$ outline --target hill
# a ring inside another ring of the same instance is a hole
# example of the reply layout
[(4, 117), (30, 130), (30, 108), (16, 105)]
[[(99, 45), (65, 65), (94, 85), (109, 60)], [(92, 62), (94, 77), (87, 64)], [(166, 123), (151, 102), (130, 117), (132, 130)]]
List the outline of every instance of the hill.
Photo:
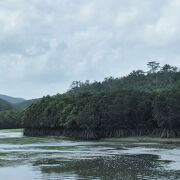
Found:
[[(32, 103), (39, 101), (35, 99), (33, 100), (26, 100), (28, 101), (23, 100), (23, 102), (19, 103), (16, 104), (15, 102), (20, 102), (18, 101), (22, 98), (18, 98), (19, 100), (16, 101), (17, 97), (16, 99), (10, 97), (11, 100), (16, 100), (12, 102), (14, 102), (15, 103), (10, 103), (2, 99), (0, 99), (0, 129), (21, 128), (23, 127), (23, 124), (24, 110), (29, 107)], [(5, 97), (9, 97), (7, 96), (2, 96)]]
[(39, 99), (30, 99), (32, 100), (27, 100), (20, 103), (15, 104), (16, 109), (23, 110), (25, 110), (34, 103), (38, 102), (39, 101), (41, 100)]
[(0, 95), (0, 99), (5, 100), (3, 101), (8, 102), (11, 107), (15, 110), (24, 110), (30, 106), (32, 104), (38, 101), (39, 100), (41, 99), (36, 99), (26, 100), (22, 98), (18, 98), (5, 95)]
[(21, 103), (25, 101), (25, 99), (21, 98), (17, 98), (5, 95), (0, 94), (0, 99), (2, 99), (12, 104)]
[(13, 108), (11, 104), (1, 99), (0, 100), (0, 111), (3, 111), (12, 110)]

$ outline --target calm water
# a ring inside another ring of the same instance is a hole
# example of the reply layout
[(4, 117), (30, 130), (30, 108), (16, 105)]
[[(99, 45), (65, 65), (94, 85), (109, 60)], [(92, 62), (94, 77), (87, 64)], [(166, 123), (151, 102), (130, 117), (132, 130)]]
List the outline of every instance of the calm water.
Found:
[(24, 137), (21, 131), (13, 130), (4, 130), (0, 132), (0, 179), (5, 180), (56, 180), (65, 179), (72, 180), (87, 180), (98, 179), (109, 180), (117, 179), (121, 180), (156, 179), (169, 180), (180, 179), (180, 145), (172, 145), (174, 144), (163, 145), (152, 143), (147, 144), (139, 143), (127, 143), (108, 141), (78, 141), (60, 138), (38, 138)]

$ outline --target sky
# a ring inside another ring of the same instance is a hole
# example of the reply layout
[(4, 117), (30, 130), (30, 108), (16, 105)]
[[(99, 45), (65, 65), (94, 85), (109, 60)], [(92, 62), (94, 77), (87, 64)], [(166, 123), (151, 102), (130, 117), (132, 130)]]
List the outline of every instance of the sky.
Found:
[(0, 94), (4, 94), (17, 97), (23, 97), (28, 99), (41, 97), (48, 94), (52, 95), (65, 92), (74, 80), (83, 81), (88, 80), (92, 81), (96, 80), (101, 81), (106, 77), (112, 76), (119, 77), (126, 75), (133, 70), (141, 69), (146, 70), (146, 64), (150, 61), (158, 61), (162, 65), (167, 63), (176, 66), (180, 66), (180, 0), (27, 0), (0, 0)]

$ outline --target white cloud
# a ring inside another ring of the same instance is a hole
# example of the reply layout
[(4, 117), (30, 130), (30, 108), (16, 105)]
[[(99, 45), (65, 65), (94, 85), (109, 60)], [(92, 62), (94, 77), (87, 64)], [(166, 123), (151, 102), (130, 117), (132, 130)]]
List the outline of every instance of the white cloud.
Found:
[(145, 41), (151, 45), (156, 46), (163, 46), (165, 47), (174, 43), (180, 43), (180, 37), (179, 33), (180, 29), (180, 1), (178, 0), (171, 0), (173, 1), (169, 1), (161, 10), (161, 14), (158, 19), (154, 23), (150, 24), (147, 24), (145, 27)]
[(41, 96), (47, 94), (52, 94), (65, 91), (73, 80), (101, 80), (106, 76), (121, 76), (137, 68), (144, 68), (147, 61), (153, 59), (159, 60), (162, 63), (173, 63), (178, 66), (179, 64), (178, 58), (180, 55), (178, 49), (180, 42), (179, 32), (180, 28), (180, 0), (129, 0), (75, 0), (31, 0), (27, 1), (21, 0), (0, 0), (0, 80), (1, 86), (0, 93), (31, 98)]

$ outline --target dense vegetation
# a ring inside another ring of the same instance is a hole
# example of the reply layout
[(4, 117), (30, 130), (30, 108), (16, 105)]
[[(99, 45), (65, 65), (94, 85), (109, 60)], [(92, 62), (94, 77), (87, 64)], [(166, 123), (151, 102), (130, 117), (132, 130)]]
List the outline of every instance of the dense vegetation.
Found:
[(22, 128), (23, 126), (23, 112), (9, 110), (7, 111), (1, 111), (0, 114), (0, 129), (7, 129)]
[[(3, 95), (0, 95), (3, 99), (0, 99), (0, 129), (17, 128), (22, 128), (23, 126), (23, 124), (24, 110), (30, 106), (33, 103), (39, 100), (35, 99), (36, 100), (29, 100), (21, 102), (22, 99), (20, 98), (15, 98)], [(5, 99), (7, 100), (4, 100)], [(22, 103), (19, 103), (20, 102)]]
[(48, 96), (42, 98), (42, 100), (37, 103), (30, 106), (25, 114), (25, 134), (30, 135), (35, 135), (52, 134), (73, 136), (83, 138), (95, 138), (111, 136), (117, 136), (150, 135), (165, 137), (180, 137), (180, 73), (177, 68), (169, 65), (159, 66), (159, 63), (153, 61), (148, 63), (149, 71), (145, 73), (142, 70), (134, 71), (125, 77), (119, 78), (106, 78), (102, 83), (98, 82), (89, 83), (91, 82), (87, 81), (84, 83), (76, 81), (72, 83), (71, 89), (67, 92), (63, 94), (58, 94), (52, 97)]
[(21, 128), (23, 124), (23, 119), (22, 121), (23, 116), (22, 114), (24, 113), (16, 111), (15, 112), (15, 107), (11, 104), (7, 102), (4, 100), (0, 99), (0, 129), (11, 128)]
[(1, 99), (0, 100), (0, 113), (1, 111), (12, 110), (13, 108), (13, 106), (9, 103)]
[(18, 103), (17, 102), (14, 106), (15, 109), (20, 110), (22, 111), (27, 109), (30, 105), (39, 101), (41, 99), (30, 99), (32, 100), (28, 100)]
[(114, 77), (105, 78), (103, 82), (96, 82), (91, 83), (87, 81), (84, 83), (77, 81), (73, 82), (70, 90), (63, 94), (58, 94), (54, 96), (47, 96), (40, 99), (25, 101), (18, 103), (10, 103), (4, 100), (0, 99), (0, 128), (18, 128), (25, 127), (25, 134), (30, 135), (43, 135), (49, 134), (73, 136), (83, 138), (96, 138), (110, 136), (117, 136), (152, 135), (164, 137), (180, 137), (180, 73), (177, 68), (169, 65), (159, 66), (159, 63), (155, 62), (148, 62), (149, 72), (144, 72), (141, 70), (134, 71), (125, 77), (119, 78), (112, 78)]

